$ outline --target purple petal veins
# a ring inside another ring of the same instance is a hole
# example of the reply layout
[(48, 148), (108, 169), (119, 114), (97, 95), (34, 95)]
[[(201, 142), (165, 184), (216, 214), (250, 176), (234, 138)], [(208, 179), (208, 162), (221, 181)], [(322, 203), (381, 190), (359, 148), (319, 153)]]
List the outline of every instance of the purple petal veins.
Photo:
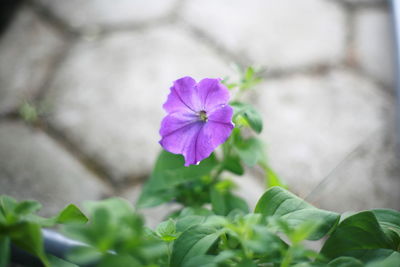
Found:
[(172, 153), (184, 155), (185, 161), (185, 166), (198, 163), (209, 156), (217, 146), (225, 142), (230, 135), (234, 126), (232, 122), (233, 109), (228, 105), (229, 97), (229, 93), (226, 87), (217, 79), (206, 78), (197, 83), (192, 77), (184, 77), (175, 81), (170, 89), (170, 93), (166, 102), (163, 106), (168, 113), (161, 123), (160, 134), (162, 138), (160, 142), (163, 148)]

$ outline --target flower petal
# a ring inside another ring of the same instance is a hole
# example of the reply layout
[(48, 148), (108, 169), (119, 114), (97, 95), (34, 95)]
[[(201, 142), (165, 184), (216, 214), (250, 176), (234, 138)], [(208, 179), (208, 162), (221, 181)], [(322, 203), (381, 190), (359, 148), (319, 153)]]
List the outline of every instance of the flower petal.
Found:
[(198, 117), (192, 112), (176, 112), (169, 114), (162, 120), (160, 130), (159, 132), (162, 137), (169, 135), (174, 132), (197, 121), (198, 121)]
[(201, 80), (197, 85), (198, 94), (200, 99), (202, 109), (206, 111), (210, 111), (214, 109), (218, 106), (227, 104), (229, 99), (229, 92), (227, 88), (220, 82), (220, 79), (204, 78), (206, 79)]
[(192, 152), (195, 156), (194, 159), (196, 163), (208, 157), (216, 148), (227, 140), (231, 133), (234, 127), (232, 124), (216, 122), (208, 121), (200, 130), (195, 143), (195, 147)]
[(196, 147), (197, 139), (201, 129), (205, 124), (205, 123), (198, 121), (181, 126), (174, 131), (169, 132), (169, 133), (162, 136), (162, 140), (160, 142), (163, 148), (172, 153), (177, 154), (182, 154), (185, 158), (185, 166), (189, 166), (191, 164), (197, 164), (198, 160), (196, 158)]
[(169, 113), (180, 111), (187, 111), (198, 112), (199, 110), (200, 104), (196, 88), (196, 81), (192, 78), (187, 76), (182, 78), (175, 81), (173, 85), (170, 89), (170, 93), (166, 102), (162, 107)]
[(233, 110), (229, 105), (225, 105), (215, 109), (209, 114), (208, 115), (208, 120), (211, 122), (213, 122), (225, 124), (229, 124), (233, 126), (234, 126), (232, 122)]

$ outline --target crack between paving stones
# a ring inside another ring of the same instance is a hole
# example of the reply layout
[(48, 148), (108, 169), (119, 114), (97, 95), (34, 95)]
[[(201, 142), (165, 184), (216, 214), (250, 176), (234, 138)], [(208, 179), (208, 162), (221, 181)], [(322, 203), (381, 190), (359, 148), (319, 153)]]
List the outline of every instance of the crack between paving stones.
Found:
[[(261, 77), (265, 79), (286, 78), (291, 77), (295, 75), (324, 75), (329, 72), (335, 70), (343, 68), (346, 65), (342, 62), (334, 63), (335, 64), (321, 62), (321, 63), (305, 65), (306, 66), (295, 67), (283, 69), (273, 69), (267, 70), (261, 74)], [(231, 52), (222, 46), (217, 44), (215, 40), (202, 30), (184, 22), (180, 21), (177, 25), (184, 28), (190, 33), (197, 39), (203, 42), (208, 47), (215, 51), (219, 55), (221, 55), (226, 62), (238, 64), (242, 68), (252, 65), (250, 64), (251, 60), (245, 55), (238, 55)]]
[(34, 12), (35, 13), (42, 18), (45, 23), (55, 30), (61, 34), (66, 36), (67, 38), (71, 38), (73, 39), (79, 37), (81, 34), (75, 29), (71, 27), (64, 21), (57, 16), (52, 13), (46, 6), (34, 0), (25, 0), (26, 2), (26, 6), (30, 7)]
[(46, 6), (35, 0), (26, 0), (28, 5), (50, 25), (57, 30), (67, 36), (75, 39), (82, 38), (95, 39), (104, 37), (114, 33), (125, 32), (133, 32), (138, 31), (138, 32), (174, 23), (182, 7), (183, 0), (177, 1), (173, 6), (168, 14), (145, 22), (131, 22), (115, 24), (116, 25), (97, 24), (81, 27), (74, 27), (64, 20), (55, 14), (49, 9)]
[(118, 185), (115, 190), (115, 194), (118, 196), (123, 196), (133, 189), (139, 186), (144, 185), (145, 182), (149, 179), (150, 175), (151, 174), (145, 174), (147, 175), (134, 176), (130, 176), (126, 178), (128, 179), (124, 179), (124, 182)]
[(261, 77), (265, 80), (276, 79), (283, 80), (294, 76), (301, 75), (313, 77), (322, 77), (327, 75), (332, 72), (339, 71), (344, 71), (358, 76), (368, 82), (381, 89), (382, 96), (391, 99), (396, 97), (396, 91), (393, 89), (395, 85), (391, 86), (386, 84), (378, 79), (373, 77), (367, 73), (360, 67), (351, 67), (346, 64), (342, 64), (326, 65), (320, 64), (322, 65), (315, 65), (307, 67), (301, 67), (296, 69), (282, 70), (276, 70), (266, 71), (261, 73)]
[(150, 174), (138, 175), (127, 175), (117, 182), (112, 179), (106, 167), (103, 166), (86, 155), (77, 149), (75, 145), (71, 142), (56, 129), (44, 121), (38, 121), (35, 123), (27, 123), (21, 119), (18, 113), (9, 113), (0, 115), (0, 123), (11, 121), (15, 121), (22, 122), (24, 125), (38, 129), (58, 144), (87, 170), (97, 178), (104, 186), (110, 190), (110, 195), (106, 195), (103, 197), (118, 196), (122, 196), (127, 192), (138, 186), (143, 185), (149, 178)]
[(120, 195), (124, 192), (128, 190), (143, 184), (148, 178), (150, 174), (140, 175), (127, 175), (118, 180), (113, 179), (113, 175), (110, 174), (107, 167), (100, 163), (96, 160), (87, 155), (78, 149), (76, 145), (72, 142), (57, 129), (49, 123), (44, 121), (39, 121), (35, 126), (41, 130), (65, 149), (76, 159), (88, 170), (110, 189), (112, 195)]
[[(149, 21), (143, 22), (135, 22), (121, 23), (114, 25), (95, 25), (94, 30), (97, 31), (98, 37), (103, 37), (107, 36), (111, 34), (123, 32), (143, 32), (143, 31), (167, 25), (172, 25), (176, 22), (180, 12), (182, 8), (183, 0), (178, 0), (167, 14), (158, 18), (155, 18)], [(77, 29), (81, 35), (85, 36), (85, 34), (89, 29), (89, 33), (92, 29), (88, 26), (87, 28)]]
[(187, 31), (190, 34), (196, 39), (209, 48), (213, 50), (216, 54), (224, 59), (225, 62), (238, 64), (240, 67), (244, 67), (249, 66), (251, 61), (248, 56), (243, 54), (241, 55), (232, 52), (227, 49), (221, 45), (218, 44), (217, 41), (202, 30), (190, 24), (185, 22), (182, 18), (178, 18), (176, 24), (177, 27)]
[[(341, 6), (345, 9), (355, 9), (370, 8), (374, 8), (378, 9), (382, 8), (386, 8), (389, 6), (388, 5), (387, 1), (383, 0), (378, 1), (364, 2), (355, 3), (343, 1), (331, 0), (326, 0), (329, 1), (329, 2), (337, 4)], [(398, 0), (394, 0), (392, 1), (396, 1)]]
[(33, 98), (32, 101), (35, 106), (38, 106), (44, 101), (45, 97), (49, 90), (51, 84), (56, 75), (56, 74), (62, 65), (63, 63), (70, 54), (70, 53), (76, 42), (74, 41), (68, 41), (63, 44), (63, 45), (62, 49), (60, 49), (59, 53), (55, 56), (50, 65), (49, 69), (50, 69), (46, 74), (41, 84), (38, 89), (36, 94)]
[(344, 10), (345, 14), (345, 24), (346, 28), (345, 43), (345, 54), (344, 63), (347, 67), (352, 68), (358, 68), (359, 64), (359, 63), (356, 57), (355, 46), (355, 36), (356, 32), (355, 27), (355, 8), (354, 8), (350, 5), (351, 6), (347, 6)]
[(261, 73), (261, 77), (265, 79), (283, 79), (292, 77), (296, 75), (321, 76), (325, 75), (330, 72), (337, 70), (343, 69), (344, 66), (341, 64), (331, 64), (322, 63), (318, 64), (312, 64), (307, 66), (303, 66), (294, 68), (279, 69), (275, 69), (267, 70)]
[(100, 164), (84, 154), (57, 129), (48, 123), (43, 121), (39, 121), (33, 126), (38, 128), (57, 143), (73, 156), (77, 161), (103, 183), (106, 187), (110, 189), (110, 191), (114, 196), (117, 191), (118, 185), (111, 177), (112, 177), (105, 167)]
[(358, 68), (352, 68), (355, 74), (359, 75), (361, 77), (374, 85), (383, 90), (379, 90), (383, 93), (384, 96), (389, 98), (390, 99), (396, 99), (397, 95), (395, 88), (396, 86), (395, 84), (391, 85), (389, 85), (383, 82), (378, 79), (373, 77), (360, 67), (356, 67)]

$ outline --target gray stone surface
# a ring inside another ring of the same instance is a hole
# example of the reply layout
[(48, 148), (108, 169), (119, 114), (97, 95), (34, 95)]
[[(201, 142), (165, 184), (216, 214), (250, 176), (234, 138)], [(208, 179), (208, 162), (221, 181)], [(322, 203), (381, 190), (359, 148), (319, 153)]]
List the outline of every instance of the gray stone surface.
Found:
[(343, 163), (343, 165), (330, 175), (326, 182), (310, 196), (310, 201), (323, 208), (340, 212), (360, 210), (385, 207), (400, 210), (400, 196), (399, 192), (400, 186), (400, 159), (396, 153), (396, 133), (394, 127), (395, 120), (394, 115), (389, 113), (388, 125), (373, 135)]
[(212, 50), (192, 39), (186, 32), (168, 26), (141, 33), (117, 33), (94, 42), (83, 42), (76, 46), (71, 55), (56, 76), (49, 93), (48, 102), (53, 104), (52, 122), (68, 136), (85, 153), (96, 159), (109, 169), (113, 179), (119, 180), (128, 176), (145, 176), (150, 170), (160, 149), (158, 131), (163, 114), (162, 105), (165, 101), (173, 81), (187, 75), (200, 79), (206, 77), (222, 77), (229, 74), (229, 69)]
[(47, 26), (42, 23), (35, 14), (26, 8), (22, 8), (18, 13), (15, 19), (6, 32), (0, 40), (0, 114), (16, 109), (23, 101), (31, 98), (38, 90), (42, 84), (43, 79), (51, 67), (55, 56), (59, 53), (62, 46), (62, 41), (59, 35)]
[(177, 0), (148, 0), (144, 1), (140, 0), (120, 0), (116, 1), (102, 0), (67, 0), (36, 0), (40, 3), (49, 8), (52, 12), (65, 21), (71, 26), (75, 28), (85, 27), (126, 25), (132, 23), (141, 23), (146, 22), (166, 16), (174, 10)]
[[(280, 176), (287, 181), (291, 189), (302, 197), (306, 197), (329, 172), (350, 152), (360, 144), (378, 132), (384, 133), (383, 128), (388, 119), (387, 114), (393, 111), (395, 106), (392, 101), (382, 90), (358, 75), (354, 74), (349, 70), (331, 72), (323, 76), (303, 75), (295, 75), (290, 78), (284, 79), (268, 80), (258, 91), (258, 106), (263, 115), (265, 128), (263, 135), (264, 140), (267, 144), (268, 154), (272, 165)], [(356, 171), (351, 174), (353, 180), (358, 182), (362, 188), (364, 179), (375, 179), (371, 172), (367, 177), (361, 176)], [(360, 170), (369, 168), (369, 162), (357, 166)], [(334, 202), (342, 201), (346, 203), (349, 199), (343, 198)], [(366, 190), (364, 197), (369, 197)], [(399, 190), (395, 186), (392, 190)]]
[(53, 215), (62, 208), (70, 203), (74, 203), (78, 204), (85, 200), (92, 200), (101, 198), (107, 193), (108, 189), (95, 177), (79, 164), (76, 159), (66, 152), (50, 138), (38, 130), (30, 128), (21, 123), (4, 121), (0, 123), (0, 194), (5, 194), (13, 196), (20, 200), (27, 199), (34, 199), (39, 201), (44, 204), (44, 214)]
[(387, 1), (385, 0), (340, 0), (347, 3), (358, 5), (367, 4), (381, 4)]
[(346, 30), (344, 13), (340, 6), (332, 1), (310, 0), (282, 0), (278, 1), (272, 0), (255, 0), (250, 2), (237, 0), (192, 0), (184, 2), (183, 14), (184, 20), (210, 35), (214, 40), (232, 52), (247, 55), (254, 63), (266, 66), (270, 69), (286, 69), (308, 66), (312, 64), (331, 64), (339, 62), (344, 56)]
[(392, 25), (390, 16), (388, 12), (382, 9), (374, 9), (361, 9), (356, 13), (355, 20), (355, 48), (356, 58), (363, 69), (370, 75), (388, 85), (393, 85), (395, 80), (394, 65), (395, 67), (395, 54)]
[(249, 206), (250, 210), (254, 209), (259, 199), (262, 195), (267, 189), (265, 184), (259, 176), (263, 175), (258, 175), (250, 170), (246, 170), (245, 174), (242, 176), (236, 176), (232, 177), (230, 173), (224, 175), (229, 178), (233, 178), (233, 180), (237, 186), (234, 192), (239, 196), (246, 200)]

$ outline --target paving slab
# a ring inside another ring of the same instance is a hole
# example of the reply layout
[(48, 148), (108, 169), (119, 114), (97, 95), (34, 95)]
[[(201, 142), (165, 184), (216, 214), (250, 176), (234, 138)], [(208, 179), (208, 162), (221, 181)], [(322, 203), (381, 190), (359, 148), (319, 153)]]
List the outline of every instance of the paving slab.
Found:
[(345, 14), (340, 5), (332, 1), (310, 0), (282, 0), (278, 1), (272, 0), (256, 0), (252, 1), (230, 0), (190, 0), (184, 2), (183, 12), (182, 16), (185, 21), (211, 36), (213, 40), (233, 53), (247, 56), (252, 63), (264, 66), (270, 69), (288, 70), (294, 68), (306, 67), (315, 64), (335, 64), (344, 58), (346, 29), (345, 22)]
[(361, 67), (369, 75), (374, 78), (379, 80), (389, 86), (393, 86), (395, 81), (395, 56), (394, 35), (394, 31), (392, 28), (391, 16), (387, 10), (381, 9), (368, 8), (358, 10), (355, 15), (355, 45), (354, 49), (356, 58), (358, 60)]
[[(388, 114), (393, 114), (395, 109), (395, 102), (383, 90), (366, 79), (347, 70), (330, 72), (322, 76), (306, 75), (295, 75), (286, 79), (273, 79), (266, 81), (256, 93), (257, 105), (263, 114), (265, 129), (262, 135), (267, 145), (268, 155), (272, 166), (282, 178), (286, 180), (291, 190), (303, 197), (307, 197), (324, 177), (328, 175), (341, 160), (359, 145), (367, 143), (372, 135), (385, 135), (384, 127), (390, 119)], [(367, 160), (359, 160), (360, 164), (349, 174), (348, 178), (358, 182), (360, 187), (365, 186), (362, 181), (375, 179), (374, 174), (361, 171), (370, 169), (370, 164), (376, 160), (376, 152)], [(391, 176), (382, 172), (382, 180), (393, 186), (385, 189), (388, 195), (392, 195), (392, 190), (399, 191)], [(349, 190), (342, 198), (333, 200), (331, 205), (345, 206), (351, 199)], [(363, 192), (363, 197), (367, 198), (373, 187)], [(353, 203), (355, 207), (363, 207), (364, 203)], [(396, 203), (394, 198), (390, 198), (387, 202)]]
[(34, 199), (39, 201), (44, 205), (43, 212), (47, 215), (53, 215), (62, 208), (70, 203), (80, 204), (83, 200), (96, 200), (108, 194), (108, 188), (83, 167), (67, 152), (45, 134), (39, 130), (30, 128), (22, 123), (16, 122), (3, 122), (0, 123), (0, 194), (5, 194), (10, 195), (20, 200), (27, 199)]
[(135, 23), (142, 23), (161, 18), (166, 16), (173, 12), (176, 6), (177, 0), (148, 0), (144, 1), (140, 0), (120, 0), (116, 1), (100, 0), (67, 0), (37, 0), (37, 2), (45, 6), (54, 14), (62, 19), (73, 28), (86, 28), (125, 25)]
[(60, 52), (63, 46), (63, 40), (59, 35), (46, 25), (30, 10), (24, 6), (16, 15), (14, 20), (0, 40), (0, 114), (9, 112), (15, 109), (25, 100), (29, 100), (40, 88), (46, 75), (50, 70), (54, 62), (55, 58)]
[(165, 113), (161, 108), (166, 99), (173, 81), (184, 76), (193, 76), (198, 80), (205, 77), (223, 77), (230, 73), (230, 69), (218, 56), (214, 51), (193, 39), (187, 33), (172, 26), (166, 26), (143, 32), (129, 32), (112, 34), (103, 39), (90, 42), (83, 41), (74, 48), (70, 56), (57, 74), (50, 88), (47, 100), (53, 107), (51, 111), (51, 122), (85, 153), (95, 159), (110, 170), (111, 178), (117, 181), (148, 175), (161, 148), (158, 142), (160, 138), (158, 133), (161, 120)]
[(400, 159), (396, 150), (396, 137), (398, 137), (395, 128), (395, 114), (387, 114), (391, 119), (391, 124), (379, 131), (375, 134), (346, 160), (341, 167), (331, 174), (326, 183), (309, 198), (312, 202), (323, 208), (339, 212), (350, 211), (356, 211), (375, 208), (388, 208), (400, 210), (400, 196), (399, 192), (400, 186)]

